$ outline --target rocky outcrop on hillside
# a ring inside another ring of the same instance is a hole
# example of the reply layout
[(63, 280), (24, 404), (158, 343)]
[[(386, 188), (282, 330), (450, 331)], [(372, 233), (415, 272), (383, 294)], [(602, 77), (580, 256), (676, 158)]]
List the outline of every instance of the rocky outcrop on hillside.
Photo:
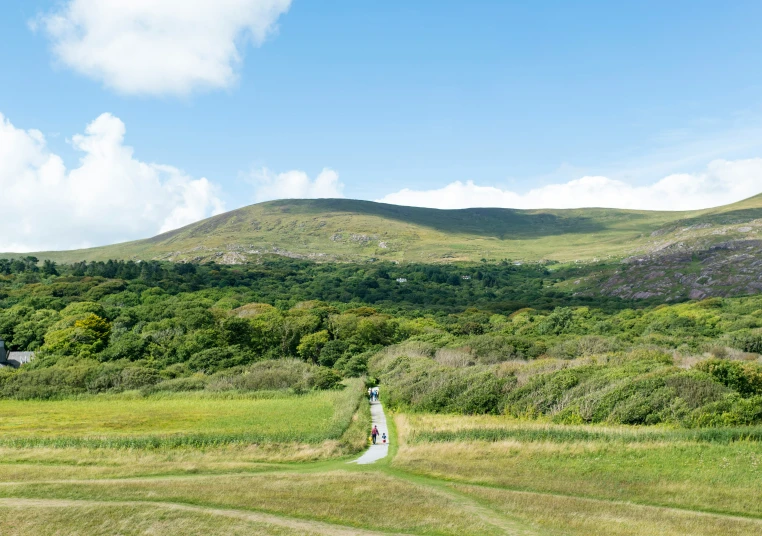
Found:
[(587, 292), (581, 290), (578, 294), (595, 294), (595, 289), (601, 294), (631, 299), (645, 299), (657, 297), (665, 301), (685, 299), (701, 299), (715, 296), (724, 297), (762, 293), (762, 240), (733, 240), (715, 244), (705, 249), (674, 245), (670, 248), (648, 255), (626, 258), (614, 273), (586, 282)]

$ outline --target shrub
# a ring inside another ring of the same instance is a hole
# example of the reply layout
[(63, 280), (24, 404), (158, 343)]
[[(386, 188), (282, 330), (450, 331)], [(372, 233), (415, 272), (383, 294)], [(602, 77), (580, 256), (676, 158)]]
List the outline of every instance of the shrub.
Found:
[(280, 390), (299, 387), (300, 389), (310, 385), (315, 371), (316, 367), (295, 359), (283, 359), (279, 360), (269, 360), (256, 363), (248, 367), (224, 371), (215, 374), (208, 382), (207, 389), (212, 390)]
[(500, 405), (500, 401), (505, 392), (515, 381), (513, 377), (499, 378), (492, 369), (480, 365), (464, 368), (456, 368), (440, 365), (428, 357), (388, 356), (375, 358), (371, 361), (371, 371), (385, 387), (385, 400), (393, 407), (403, 407), (418, 411), (442, 412), (468, 414), (498, 413)]
[(762, 333), (742, 332), (740, 333), (734, 334), (729, 337), (729, 345), (734, 348), (751, 353), (762, 354)]
[(717, 359), (711, 359), (698, 363), (695, 368), (708, 374), (718, 382), (738, 392), (742, 396), (747, 397), (762, 393), (762, 369), (757, 365), (753, 363), (746, 363)]
[(36, 369), (22, 369), (0, 377), (0, 397), (5, 398), (28, 399), (49, 399), (69, 395), (85, 393), (87, 388), (88, 380), (93, 376), (97, 369), (95, 365), (86, 362), (76, 366), (66, 367), (55, 366)]
[(542, 335), (555, 335), (563, 333), (570, 329), (573, 324), (573, 310), (568, 307), (558, 307), (537, 326), (537, 332)]
[(750, 425), (762, 423), (762, 396), (755, 396), (748, 398), (743, 398), (736, 394), (732, 394), (727, 396), (722, 400), (694, 410), (687, 421), (688, 425), (695, 427), (708, 427)]
[(310, 383), (314, 389), (323, 390), (335, 389), (341, 385), (342, 377), (337, 372), (330, 368), (320, 366), (313, 376)]
[(472, 358), (476, 358), (480, 363), (487, 364), (492, 364), (519, 358), (525, 358), (525, 355), (517, 350), (513, 343), (513, 338), (500, 334), (487, 334), (469, 337), (461, 343), (463, 348), (471, 354)]
[(249, 364), (257, 359), (256, 354), (251, 350), (237, 346), (210, 348), (196, 353), (189, 358), (188, 364), (191, 369), (195, 371), (203, 371), (211, 373), (233, 367)]
[(471, 352), (465, 350), (467, 349), (440, 348), (436, 352), (435, 359), (439, 364), (450, 367), (465, 367), (474, 365), (475, 363), (474, 357)]
[(614, 340), (608, 338), (597, 336), (585, 336), (579, 338), (569, 339), (561, 342), (552, 347), (548, 352), (548, 356), (558, 359), (574, 359), (580, 357), (586, 357), (595, 355), (599, 355), (615, 351), (618, 346)]
[(120, 383), (119, 387), (124, 390), (128, 390), (137, 389), (158, 383), (162, 380), (160, 374), (155, 370), (143, 367), (127, 367), (121, 371), (120, 378)]
[(208, 382), (208, 376), (201, 374), (196, 374), (192, 376), (170, 379), (143, 388), (142, 391), (145, 394), (150, 394), (158, 392), (181, 392), (201, 390), (205, 388)]

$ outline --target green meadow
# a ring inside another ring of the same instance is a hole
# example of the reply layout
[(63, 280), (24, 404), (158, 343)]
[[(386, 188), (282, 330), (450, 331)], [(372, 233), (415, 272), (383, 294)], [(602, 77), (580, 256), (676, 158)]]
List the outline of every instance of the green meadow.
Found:
[(295, 394), (289, 391), (240, 394), (179, 393), (159, 396), (129, 392), (118, 395), (81, 396), (47, 401), (1, 401), (4, 418), (0, 423), (0, 534), (381, 534), (484, 535), (511, 534), (534, 535), (751, 535), (762, 530), (762, 449), (757, 428), (751, 427), (711, 434), (668, 427), (568, 425), (491, 415), (477, 416), (387, 412), (392, 440), (389, 456), (373, 465), (359, 466), (349, 463), (366, 446), (369, 415), (361, 381), (350, 381), (340, 390)]
[(219, 445), (231, 443), (285, 443), (290, 442), (315, 443), (340, 438), (348, 426), (359, 400), (356, 387), (340, 391), (325, 391), (294, 395), (279, 393), (220, 394), (197, 392), (158, 394), (143, 396), (136, 392), (111, 395), (84, 395), (73, 399), (51, 400), (0, 400), (0, 445), (98, 446), (119, 447), (143, 446), (147, 447)]

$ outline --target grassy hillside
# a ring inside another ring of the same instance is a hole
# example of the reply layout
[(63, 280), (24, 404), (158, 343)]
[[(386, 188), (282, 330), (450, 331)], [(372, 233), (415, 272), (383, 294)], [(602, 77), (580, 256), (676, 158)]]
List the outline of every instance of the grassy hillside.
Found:
[(548, 260), (568, 261), (613, 258), (652, 253), (678, 247), (707, 247), (723, 241), (753, 238), (762, 231), (762, 199), (761, 195), (734, 204), (707, 210), (684, 212), (659, 212), (593, 208), (568, 210), (522, 210), (487, 208), (444, 210), (398, 206), (364, 201), (337, 199), (275, 201), (244, 207), (149, 239), (90, 249), (60, 252), (40, 252), (36, 256), (62, 262), (115, 259), (147, 259), (211, 261), (233, 264), (270, 254), (329, 261), (381, 259), (403, 262), (441, 262), (506, 258), (525, 261)]

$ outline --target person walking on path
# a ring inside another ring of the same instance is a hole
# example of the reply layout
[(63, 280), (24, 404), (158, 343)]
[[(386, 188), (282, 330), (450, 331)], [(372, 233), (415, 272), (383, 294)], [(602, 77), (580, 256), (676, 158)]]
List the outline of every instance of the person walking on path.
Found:
[(379, 434), (379, 431), (376, 425), (374, 425), (371, 433), (372, 443), (375, 445), (377, 441), (377, 438)]

